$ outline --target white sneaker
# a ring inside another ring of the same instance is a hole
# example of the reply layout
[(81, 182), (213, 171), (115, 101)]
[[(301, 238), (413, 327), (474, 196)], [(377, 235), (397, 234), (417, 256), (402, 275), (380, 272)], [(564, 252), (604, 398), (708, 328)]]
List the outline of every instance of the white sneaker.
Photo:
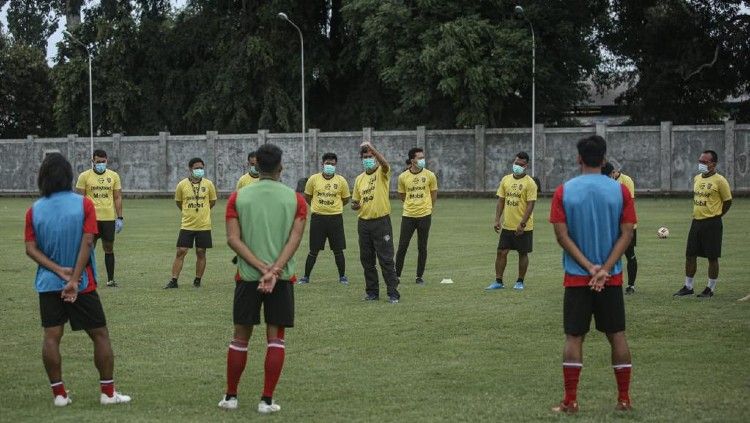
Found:
[(238, 401), (236, 397), (228, 399), (225, 398), (227, 397), (223, 397), (218, 404), (219, 407), (228, 410), (233, 410), (238, 408)]
[(127, 403), (131, 401), (131, 397), (127, 395), (122, 394), (118, 392), (114, 392), (114, 396), (110, 397), (103, 393), (100, 396), (100, 403), (103, 405), (119, 404), (123, 403)]
[(57, 395), (54, 399), (54, 405), (59, 407), (63, 407), (68, 405), (72, 403), (72, 401), (70, 397), (65, 397), (61, 395)]
[(268, 414), (272, 413), (277, 412), (279, 411), (281, 407), (273, 401), (270, 405), (263, 401), (261, 401), (258, 405), (258, 412), (262, 414)]

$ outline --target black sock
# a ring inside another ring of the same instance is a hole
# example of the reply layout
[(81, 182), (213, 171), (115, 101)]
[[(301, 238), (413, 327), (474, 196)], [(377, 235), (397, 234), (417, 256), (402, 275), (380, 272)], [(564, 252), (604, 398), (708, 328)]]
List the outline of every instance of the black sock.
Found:
[(503, 282), (502, 278), (496, 278), (496, 283), (498, 283), (502, 284)]
[(236, 399), (237, 397), (237, 395), (233, 395), (225, 394), (225, 400)]
[(313, 254), (314, 253), (310, 252), (307, 257), (305, 265), (305, 270), (304, 275), (307, 279), (308, 278), (316, 262), (317, 257), (317, 253), (313, 255)]
[(632, 287), (635, 283), (636, 278), (637, 274), (638, 266), (636, 257), (634, 256), (633, 258), (627, 261), (628, 285)]
[(523, 278), (519, 278), (518, 277), (517, 282), (519, 282), (523, 283), (524, 281), (524, 279)]
[(105, 265), (108, 277), (108, 281), (114, 281), (114, 277), (115, 257), (113, 253), (105, 253)]
[(201, 278), (199, 277), (195, 277), (194, 279), (194, 283), (196, 282), (200, 283), (201, 282)]
[(176, 285), (177, 281), (177, 278), (173, 278), (175, 277), (171, 278), (171, 282), (175, 283)]
[(261, 401), (265, 402), (267, 405), (271, 405), (272, 403), (272, 397), (262, 396), (261, 399)]
[(334, 255), (335, 263), (339, 274), (339, 278), (345, 276), (345, 258), (343, 252), (343, 251), (338, 250), (340, 251), (334, 251)]

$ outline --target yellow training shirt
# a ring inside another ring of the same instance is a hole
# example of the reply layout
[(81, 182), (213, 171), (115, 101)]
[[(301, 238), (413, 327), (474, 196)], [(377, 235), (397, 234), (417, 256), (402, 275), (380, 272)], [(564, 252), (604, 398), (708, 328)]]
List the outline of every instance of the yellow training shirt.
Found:
[(716, 173), (706, 178), (701, 174), (694, 176), (694, 202), (693, 215), (694, 219), (700, 220), (722, 215), (723, 202), (731, 200), (732, 196), (728, 182), (722, 175)]
[(392, 171), (390, 167), (387, 172), (383, 172), (382, 166), (378, 166), (372, 174), (368, 174), (364, 172), (357, 176), (354, 185), (352, 198), (361, 204), (358, 216), (360, 219), (369, 220), (379, 218), (390, 214), (391, 210), (389, 196), (389, 188)]
[(260, 179), (259, 174), (258, 177), (254, 177), (248, 173), (244, 173), (239, 179), (236, 185), (236, 191), (238, 191), (242, 188), (251, 184), (258, 182)]
[(84, 191), (86, 197), (90, 198), (93, 202), (95, 206), (96, 216), (98, 221), (113, 221), (117, 218), (114, 204), (114, 190), (121, 190), (121, 183), (119, 175), (110, 169), (101, 174), (97, 174), (92, 168), (80, 174), (76, 184), (76, 188)]
[(305, 186), (304, 193), (312, 197), (310, 204), (312, 213), (324, 215), (334, 215), (343, 213), (343, 199), (350, 197), (349, 188), (348, 184), (345, 178), (337, 174), (333, 175), (330, 179), (326, 179), (321, 172), (311, 176), (307, 181)]
[[(625, 186), (630, 192), (631, 196), (631, 198), (635, 199), (635, 191), (634, 182), (631, 177), (628, 176), (623, 173), (620, 173), (619, 177), (616, 179), (620, 184)], [(633, 229), (637, 228), (637, 224), (635, 224)]]
[(406, 195), (405, 196), (403, 207), (403, 216), (416, 218), (430, 215), (433, 207), (431, 193), (433, 191), (437, 191), (437, 180), (434, 173), (426, 169), (422, 169), (417, 174), (408, 169), (399, 175), (398, 180), (398, 192)]
[(211, 229), (211, 220), (210, 201), (215, 201), (217, 198), (216, 190), (213, 183), (209, 180), (203, 177), (198, 183), (192, 183), (188, 177), (178, 183), (175, 194), (175, 201), (182, 202), (182, 210), (181, 229), (191, 230), (195, 231)]
[[(503, 215), (503, 219), (502, 228), (515, 231), (520, 223), (526, 210), (528, 201), (537, 201), (537, 185), (531, 176), (527, 175), (517, 180), (513, 175), (506, 175), (501, 181), (498, 189), (496, 195), (504, 200), (505, 204)], [(525, 231), (529, 231), (533, 230), (534, 224), (533, 211), (526, 224)]]

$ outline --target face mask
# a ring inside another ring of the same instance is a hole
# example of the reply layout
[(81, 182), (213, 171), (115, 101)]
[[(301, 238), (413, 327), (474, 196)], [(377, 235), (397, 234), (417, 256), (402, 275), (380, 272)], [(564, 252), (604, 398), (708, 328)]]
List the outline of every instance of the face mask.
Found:
[(106, 171), (107, 165), (106, 163), (95, 163), (94, 166), (95, 171), (98, 173), (103, 173)]
[(525, 168), (516, 164), (513, 164), (512, 169), (513, 173), (516, 175), (520, 175), (524, 173), (525, 172)]
[(335, 172), (335, 167), (334, 165), (326, 164), (323, 167), (323, 173), (327, 175), (333, 175)]
[(193, 177), (197, 179), (199, 179), (203, 178), (205, 174), (205, 170), (203, 169), (193, 169), (192, 172)]
[(707, 165), (702, 163), (699, 163), (698, 166), (698, 171), (701, 173), (707, 173), (709, 170)]
[(425, 159), (418, 159), (416, 165), (417, 163), (417, 167), (421, 168), (419, 169), (424, 169), (426, 165), (426, 163)]
[(258, 175), (258, 172), (255, 166), (250, 166), (249, 171), (250, 174), (254, 175)]
[(376, 160), (373, 158), (363, 158), (362, 161), (363, 166), (367, 172), (368, 171), (374, 169), (376, 166)]

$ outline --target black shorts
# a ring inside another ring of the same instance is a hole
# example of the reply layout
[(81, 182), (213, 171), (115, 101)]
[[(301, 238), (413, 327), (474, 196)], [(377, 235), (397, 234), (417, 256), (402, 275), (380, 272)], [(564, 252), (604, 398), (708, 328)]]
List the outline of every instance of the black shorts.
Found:
[(625, 330), (625, 313), (622, 286), (607, 286), (600, 292), (593, 292), (589, 286), (583, 287), (565, 287), (563, 312), (564, 316), (564, 332), (569, 335), (580, 336), (584, 335), (589, 331), (592, 315), (596, 320), (595, 326), (598, 331), (606, 333), (615, 333)]
[(521, 236), (516, 236), (514, 230), (501, 229), (498, 247), (498, 250), (504, 250), (506, 249), (518, 251), (520, 253), (530, 253), (533, 249), (533, 230), (525, 231)]
[(628, 260), (630, 260), (635, 257), (635, 249), (637, 242), (637, 232), (635, 228), (633, 231), (633, 235), (631, 241), (629, 245), (625, 251), (624, 254)]
[(262, 303), (265, 323), (283, 327), (294, 327), (294, 299), (293, 286), (291, 282), (279, 280), (270, 294), (264, 294), (257, 291), (259, 281), (237, 281), (235, 289), (233, 308), (233, 320), (236, 325), (260, 325), (260, 309)]
[(721, 257), (721, 249), (723, 234), (723, 225), (721, 217), (714, 217), (700, 220), (694, 219), (691, 225), (688, 237), (686, 251), (686, 256), (691, 257), (699, 256), (700, 257), (705, 257), (709, 259), (716, 259)]
[(115, 220), (111, 221), (97, 221), (98, 230), (98, 234), (96, 235), (96, 239), (101, 239), (108, 242), (113, 242), (115, 238)]
[(193, 248), (194, 243), (196, 248), (212, 248), (212, 239), (210, 230), (197, 231), (184, 229), (181, 229), (178, 236), (177, 245), (178, 248)]
[(327, 238), (330, 250), (337, 251), (346, 249), (346, 239), (344, 229), (343, 218), (343, 214), (329, 215), (314, 214), (311, 215), (309, 238), (310, 251), (319, 251), (324, 249)]
[(106, 326), (106, 318), (97, 292), (95, 290), (85, 294), (79, 294), (75, 302), (71, 303), (65, 302), (61, 297), (61, 292), (49, 292), (39, 293), (40, 311), (42, 326), (46, 328), (50, 327), (63, 326), (66, 322), (70, 321), (70, 325), (73, 331), (94, 329)]

